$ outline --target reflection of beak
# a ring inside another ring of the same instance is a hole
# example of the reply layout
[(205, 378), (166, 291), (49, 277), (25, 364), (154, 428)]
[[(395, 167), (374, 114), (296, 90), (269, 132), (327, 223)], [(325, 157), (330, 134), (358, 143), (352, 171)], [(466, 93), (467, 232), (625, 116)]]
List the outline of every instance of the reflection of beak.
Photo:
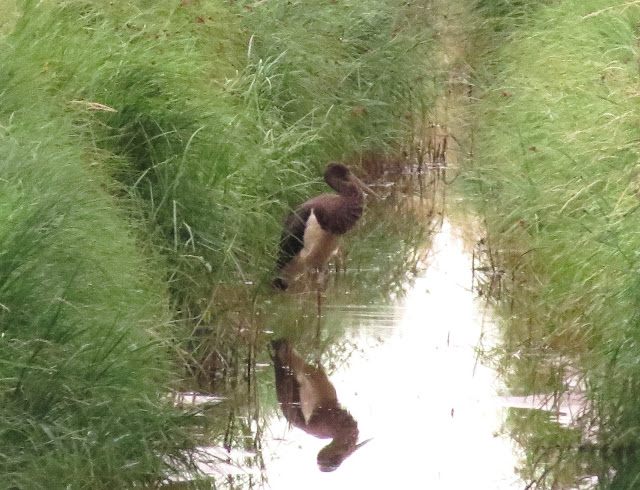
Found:
[(366, 444), (372, 440), (372, 438), (370, 438), (366, 440), (357, 444), (354, 449), (354, 452), (358, 449)]
[(355, 183), (363, 189), (367, 193), (372, 195), (378, 199), (382, 199), (380, 195), (375, 192), (368, 186), (358, 178), (354, 175), (352, 173), (351, 177)]

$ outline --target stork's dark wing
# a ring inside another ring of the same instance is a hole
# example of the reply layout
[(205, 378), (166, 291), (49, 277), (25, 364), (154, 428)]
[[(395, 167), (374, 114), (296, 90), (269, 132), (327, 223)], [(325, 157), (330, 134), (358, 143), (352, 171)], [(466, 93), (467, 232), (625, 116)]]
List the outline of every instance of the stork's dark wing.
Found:
[(363, 206), (361, 200), (352, 199), (348, 199), (341, 196), (330, 194), (318, 196), (307, 202), (314, 209), (314, 213), (322, 229), (336, 235), (343, 235), (353, 228), (363, 212)]
[(303, 249), (303, 241), (306, 224), (313, 207), (306, 202), (299, 206), (285, 221), (283, 232), (281, 237), (279, 254), (276, 266), (276, 270), (280, 270), (296, 256)]
[(279, 352), (285, 340), (274, 340), (272, 343), (272, 348), (274, 352), (271, 356), (274, 364), (275, 376), (276, 393), (278, 401), (284, 416), (293, 425), (303, 429), (306, 423), (301, 409), (300, 396), (300, 386), (288, 363), (283, 362)]

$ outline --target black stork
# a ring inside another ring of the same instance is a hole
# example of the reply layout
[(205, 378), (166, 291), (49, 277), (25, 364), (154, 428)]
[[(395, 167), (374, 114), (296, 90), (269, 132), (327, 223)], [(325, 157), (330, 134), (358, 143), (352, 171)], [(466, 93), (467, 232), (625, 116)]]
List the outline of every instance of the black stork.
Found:
[(324, 181), (339, 194), (321, 194), (299, 205), (285, 221), (276, 268), (276, 277), (271, 284), (278, 289), (287, 290), (290, 280), (300, 275), (306, 270), (322, 271), (330, 257), (337, 250), (339, 237), (353, 228), (363, 212), (364, 198), (363, 188), (368, 189), (349, 170), (345, 165), (333, 162), (328, 164), (324, 174)]
[(271, 343), (274, 352), (272, 358), (274, 363), (277, 398), (284, 416), (293, 425), (309, 434), (322, 439), (332, 439), (332, 442), (320, 450), (317, 456), (318, 468), (324, 472), (335, 471), (349, 455), (369, 441), (358, 443), (359, 432), (356, 420), (338, 401), (336, 391), (323, 369), (306, 363), (295, 351), (288, 340), (278, 339)]

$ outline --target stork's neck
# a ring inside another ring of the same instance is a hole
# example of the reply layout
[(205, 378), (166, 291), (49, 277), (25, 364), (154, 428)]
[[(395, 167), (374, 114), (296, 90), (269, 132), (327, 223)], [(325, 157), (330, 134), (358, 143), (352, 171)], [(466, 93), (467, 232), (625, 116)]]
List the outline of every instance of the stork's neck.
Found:
[(351, 182), (341, 182), (336, 186), (334, 188), (342, 197), (359, 202), (363, 202), (364, 195), (362, 191), (355, 183)]
[(318, 452), (318, 463), (322, 471), (331, 471), (335, 469), (350, 455), (357, 449), (356, 445), (358, 434), (357, 425), (351, 430), (346, 430), (336, 436), (333, 441)]
[(347, 450), (352, 451), (355, 447), (358, 439), (359, 433), (357, 426), (353, 428), (345, 429), (341, 432), (336, 434), (332, 442), (332, 444), (336, 446), (345, 448)]
[(349, 412), (337, 404), (337, 408), (331, 409), (332, 419), (333, 444), (342, 447), (355, 447), (359, 434), (358, 426), (356, 421)]

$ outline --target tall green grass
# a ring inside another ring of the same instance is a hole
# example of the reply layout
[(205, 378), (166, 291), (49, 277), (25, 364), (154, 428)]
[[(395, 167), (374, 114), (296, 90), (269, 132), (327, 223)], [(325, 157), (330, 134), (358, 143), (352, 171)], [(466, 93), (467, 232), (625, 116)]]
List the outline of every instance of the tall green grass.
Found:
[(398, 5), (371, 1), (338, 6), (324, 2), (280, 4), (265, 3), (249, 10), (237, 1), (232, 7), (188, 2), (183, 5), (164, 2), (153, 8), (104, 6), (97, 2), (67, 2), (61, 7), (33, 3), (12, 35), (12, 43), (35, 64), (28, 77), (39, 73), (48, 90), (54, 90), (62, 103), (74, 100), (102, 103), (118, 111), (94, 113), (78, 122), (92, 146), (109, 154), (110, 171), (138, 201), (156, 244), (165, 252), (173, 269), (170, 279), (178, 301), (189, 303), (204, 296), (214, 272), (215, 281), (260, 279), (270, 267), (283, 214), (312, 191), (306, 183), (318, 177), (330, 159), (351, 159), (365, 151), (395, 149), (407, 139), (414, 104), (424, 99), (428, 60), (429, 25), (412, 25), (407, 18), (410, 12)]
[[(577, 367), (583, 374), (599, 425), (598, 447), (606, 464), (598, 468), (601, 488), (636, 488), (640, 479), (640, 461), (637, 457), (637, 443), (640, 427), (638, 351), (638, 309), (640, 290), (637, 275), (640, 244), (636, 214), (639, 206), (637, 185), (640, 127), (638, 123), (637, 70), (637, 26), (640, 10), (636, 4), (591, 0), (541, 4), (512, 29), (501, 34), (509, 43), (487, 52), (478, 64), (476, 116), (478, 120), (476, 155), (466, 176), (466, 188), (486, 221), (491, 246), (501, 253), (514, 291), (506, 324), (506, 355), (512, 366), (510, 380), (514, 389), (527, 392), (548, 388), (543, 372), (556, 363)], [(543, 360), (525, 366), (522, 350)], [(553, 471), (547, 474), (546, 484), (553, 486)]]
[[(0, 464), (3, 488), (62, 488), (68, 483), (81, 488), (117, 488), (141, 481), (153, 481), (165, 466), (160, 455), (173, 454), (187, 445), (183, 420), (169, 407), (165, 397), (172, 377), (164, 339), (168, 325), (166, 292), (155, 267), (147, 263), (136, 246), (132, 229), (106, 190), (108, 183), (90, 167), (91, 163), (68, 135), (73, 129), (67, 116), (57, 115), (54, 123), (48, 108), (32, 107), (0, 114), (0, 143), (3, 153), (0, 169), (0, 334)], [(0, 98), (0, 106), (6, 107), (4, 93)]]

